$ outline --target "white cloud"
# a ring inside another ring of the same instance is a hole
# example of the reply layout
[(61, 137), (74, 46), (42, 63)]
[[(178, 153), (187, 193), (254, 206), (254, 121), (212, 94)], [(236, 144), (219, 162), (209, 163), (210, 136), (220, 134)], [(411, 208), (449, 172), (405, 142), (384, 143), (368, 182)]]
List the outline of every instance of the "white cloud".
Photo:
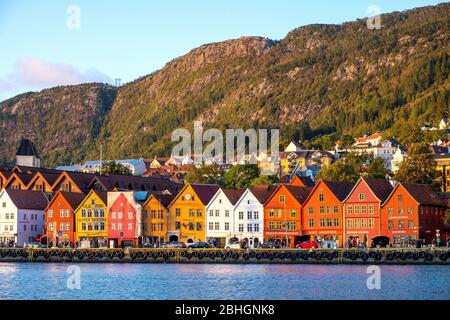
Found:
[(72, 85), (93, 82), (112, 83), (112, 79), (105, 74), (93, 68), (82, 71), (69, 64), (51, 62), (35, 57), (28, 57), (20, 59), (15, 62), (13, 71), (5, 76), (0, 78), (0, 94), (4, 95), (8, 93), (12, 93), (16, 94), (24, 91), (37, 90), (62, 85)]

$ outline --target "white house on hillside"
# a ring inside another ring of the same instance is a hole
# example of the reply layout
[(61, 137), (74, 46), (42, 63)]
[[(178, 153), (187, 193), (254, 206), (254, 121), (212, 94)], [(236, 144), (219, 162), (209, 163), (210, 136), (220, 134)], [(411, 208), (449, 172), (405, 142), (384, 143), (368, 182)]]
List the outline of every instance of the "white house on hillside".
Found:
[(32, 242), (33, 238), (43, 234), (44, 230), (44, 210), (48, 203), (47, 196), (41, 191), (29, 191), (8, 189), (4, 189), (0, 194), (0, 243), (3, 245), (18, 246), (22, 246), (26, 243)]
[(392, 171), (392, 161), (395, 153), (398, 149), (405, 150), (404, 146), (396, 140), (392, 138), (390, 138), (378, 143), (380, 144), (373, 145), (369, 148), (369, 152), (373, 154), (374, 158), (381, 158), (384, 160), (385, 168), (390, 171)]
[(400, 166), (401, 162), (402, 163), (406, 156), (406, 152), (402, 149), (401, 148), (397, 148), (392, 158), (391, 165), (391, 171), (395, 174), (398, 170)]

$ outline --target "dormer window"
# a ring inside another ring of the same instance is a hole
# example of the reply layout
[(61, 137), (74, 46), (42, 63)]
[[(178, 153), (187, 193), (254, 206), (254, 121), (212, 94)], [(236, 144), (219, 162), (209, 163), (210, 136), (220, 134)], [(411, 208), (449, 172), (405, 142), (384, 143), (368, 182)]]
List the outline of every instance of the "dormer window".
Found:
[(359, 193), (359, 199), (360, 201), (364, 201), (365, 199), (365, 194), (363, 193)]

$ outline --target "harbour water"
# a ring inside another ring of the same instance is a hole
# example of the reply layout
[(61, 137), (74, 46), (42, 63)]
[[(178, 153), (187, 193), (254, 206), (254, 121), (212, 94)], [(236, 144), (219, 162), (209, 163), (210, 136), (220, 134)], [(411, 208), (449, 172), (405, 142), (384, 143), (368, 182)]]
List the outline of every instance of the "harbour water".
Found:
[(144, 264), (82, 264), (0, 263), (0, 299), (35, 299), (96, 300), (112, 299), (127, 300), (170, 300), (174, 299), (217, 300), (265, 300), (269, 299), (284, 300), (371, 300), (375, 299), (402, 300), (418, 299), (423, 300), (450, 300), (450, 267), (436, 265), (396, 266), (388, 265), (380, 266), (381, 289), (368, 290), (367, 279), (372, 275), (367, 273), (367, 266), (356, 265), (260, 265)]

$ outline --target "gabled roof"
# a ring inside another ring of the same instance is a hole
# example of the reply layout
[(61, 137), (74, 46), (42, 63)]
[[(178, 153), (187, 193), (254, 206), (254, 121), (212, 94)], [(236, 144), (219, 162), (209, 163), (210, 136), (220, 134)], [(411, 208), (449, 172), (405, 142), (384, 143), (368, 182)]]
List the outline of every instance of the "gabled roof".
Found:
[(18, 172), (13, 172), (9, 177), (6, 183), (5, 182), (5, 186), (9, 186), (11, 182), (15, 179), (19, 180), (24, 186), (28, 186), (28, 185), (33, 177), (35, 176), (31, 174), (20, 173)]
[(31, 140), (27, 139), (22, 139), (20, 143), (20, 145), (16, 153), (17, 156), (32, 156), (39, 157), (39, 155), (36, 148), (34, 144)]
[(11, 200), (17, 208), (21, 209), (38, 210), (43, 210), (47, 207), (48, 201), (47, 197), (44, 192), (40, 191), (33, 191), (10, 189), (3, 190), (8, 194)]
[(390, 194), (392, 192), (393, 188), (390, 182), (386, 179), (385, 179), (363, 178), (363, 179), (378, 199), (382, 202), (384, 202)]
[(277, 189), (270, 190), (269, 188), (261, 186), (256, 186), (248, 189), (263, 206), (271, 196)]
[(298, 186), (286, 185), (284, 186), (288, 191), (300, 204), (303, 204), (304, 202), (307, 198), (310, 193), (313, 189), (312, 187), (304, 187)]
[(228, 199), (232, 205), (236, 205), (236, 204), (246, 190), (247, 189), (222, 189), (223, 192)]
[(174, 195), (160, 194), (151, 194), (148, 198), (144, 205), (145, 205), (153, 198), (157, 199), (161, 204), (163, 207), (167, 209), (170, 203), (174, 200), (175, 196)]
[(447, 207), (447, 201), (439, 197), (438, 193), (434, 192), (434, 191), (430, 185), (423, 184), (405, 183), (398, 183), (392, 191), (388, 198), (386, 200), (383, 205), (385, 205), (400, 186), (403, 186), (405, 189), (411, 196), (419, 205), (431, 205)]
[(59, 178), (60, 174), (61, 173), (52, 173), (42, 172), (38, 171), (33, 177), (28, 184), (27, 187), (28, 188), (40, 177), (41, 177), (46, 181), (49, 186), (53, 186), (57, 179)]
[(341, 202), (349, 195), (352, 190), (354, 186), (354, 184), (349, 182), (344, 182), (332, 181), (322, 180), (322, 181), (329, 189)]
[(86, 197), (86, 194), (82, 193), (66, 192), (58, 191), (56, 194), (48, 204), (47, 208), (49, 208), (58, 197), (58, 196), (62, 196), (68, 203), (73, 210), (76, 210)]
[(190, 185), (201, 201), (205, 206), (209, 204), (209, 203), (212, 198), (220, 188), (218, 185), (197, 184), (190, 184)]
[(393, 187), (390, 182), (386, 179), (378, 179), (365, 177), (361, 177), (358, 181), (353, 187), (349, 194), (348, 195), (343, 201), (343, 202), (347, 200), (357, 187), (360, 183), (364, 182), (379, 201), (383, 203), (388, 197), (391, 193), (393, 189)]

